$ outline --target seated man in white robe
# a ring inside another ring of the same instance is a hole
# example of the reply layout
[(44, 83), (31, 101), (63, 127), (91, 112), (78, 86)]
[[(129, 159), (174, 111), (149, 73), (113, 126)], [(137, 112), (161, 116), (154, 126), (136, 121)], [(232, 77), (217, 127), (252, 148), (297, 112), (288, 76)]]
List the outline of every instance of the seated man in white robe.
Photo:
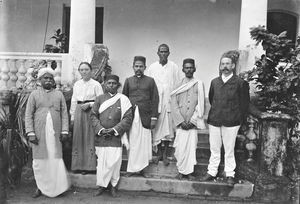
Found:
[(67, 108), (64, 96), (60, 91), (53, 89), (54, 75), (54, 71), (50, 68), (44, 68), (38, 71), (38, 77), (40, 80), (42, 86), (39, 90), (34, 90), (30, 95), (27, 103), (25, 115), (25, 124), (26, 132), (32, 145), (33, 161), (33, 170), (37, 188), (36, 192), (33, 195), (34, 198), (38, 197), (43, 194), (49, 197), (55, 197), (66, 191), (70, 185), (64, 162), (62, 158), (62, 146), (61, 142), (67, 138), (68, 134), (68, 119)]
[(105, 84), (106, 93), (97, 97), (93, 106), (91, 116), (92, 125), (96, 133), (95, 140), (95, 147), (97, 158), (96, 176), (97, 180), (96, 185), (99, 187), (94, 196), (98, 196), (102, 194), (108, 186), (109, 182), (111, 185), (111, 194), (114, 198), (117, 196), (116, 187), (120, 177), (120, 171), (122, 159), (122, 144), (128, 145), (128, 141), (126, 132), (128, 132), (131, 126), (133, 117), (131, 104), (128, 98), (124, 95), (116, 92), (120, 86), (119, 77), (115, 75), (110, 75), (106, 77)]
[(174, 155), (177, 161), (178, 174), (177, 178), (181, 179), (184, 177), (188, 177), (188, 179), (193, 179), (192, 173), (194, 172), (194, 165), (197, 163), (196, 158), (196, 151), (198, 139), (197, 133), (197, 129), (204, 129), (205, 126), (203, 118), (204, 110), (204, 100), (205, 100), (203, 83), (193, 77), (194, 72), (196, 71), (194, 59), (187, 58), (183, 62), (183, 68), (182, 70), (185, 74), (185, 78), (183, 78), (179, 87), (171, 93), (171, 112), (172, 118), (176, 127), (176, 136), (174, 142), (175, 151)]

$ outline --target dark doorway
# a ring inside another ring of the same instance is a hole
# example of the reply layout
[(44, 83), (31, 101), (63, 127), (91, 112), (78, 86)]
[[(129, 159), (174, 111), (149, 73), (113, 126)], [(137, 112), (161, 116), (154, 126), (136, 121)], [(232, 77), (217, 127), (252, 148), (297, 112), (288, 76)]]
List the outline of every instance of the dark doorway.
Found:
[(267, 30), (272, 33), (277, 34), (277, 35), (284, 31), (287, 31), (287, 37), (294, 42), (295, 42), (297, 34), (297, 24), (298, 18), (294, 15), (287, 13), (275, 11), (270, 11), (272, 12), (268, 12), (267, 17)]
[[(103, 26), (104, 8), (102, 7), (96, 7), (96, 11), (95, 28), (95, 43), (103, 43)], [(68, 38), (66, 43), (67, 45), (67, 49), (66, 50), (68, 54), (69, 50), (69, 43), (70, 25), (70, 7), (68, 6), (64, 6), (63, 9), (63, 27), (62, 29), (65, 34), (66, 34), (67, 38)]]

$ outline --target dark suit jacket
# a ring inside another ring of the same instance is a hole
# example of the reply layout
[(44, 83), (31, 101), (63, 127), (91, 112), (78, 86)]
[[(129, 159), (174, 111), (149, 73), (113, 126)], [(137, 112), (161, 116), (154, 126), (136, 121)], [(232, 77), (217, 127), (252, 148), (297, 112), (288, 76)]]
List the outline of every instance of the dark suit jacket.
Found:
[(130, 100), (133, 106), (137, 105), (139, 107), (139, 111), (143, 127), (149, 129), (150, 129), (151, 119), (151, 117), (158, 117), (158, 109), (159, 97), (157, 87), (155, 82), (153, 78), (143, 75), (143, 76), (139, 78), (135, 76), (126, 79), (124, 85), (123, 90), (123, 94), (127, 96)]
[(230, 127), (234, 126), (241, 125), (247, 113), (250, 98), (249, 95), (249, 86), (247, 82), (235, 75), (233, 75), (225, 84), (220, 76), (212, 80), (209, 92), (209, 99), (211, 106), (208, 117), (208, 124), (219, 127), (222, 126)]
[[(121, 104), (119, 100), (114, 104), (105, 110), (99, 115), (99, 109), (100, 105), (111, 97), (108, 93), (107, 93), (97, 97), (91, 111), (91, 117), (92, 125), (95, 131), (95, 146), (106, 147), (122, 147), (121, 140), (121, 136), (126, 132), (128, 132), (131, 126), (133, 117), (132, 112), (132, 108), (126, 111), (122, 119), (121, 116)], [(102, 136), (98, 136), (97, 133), (103, 128), (107, 129), (109, 128), (113, 128), (120, 134), (117, 136), (113, 136), (110, 138), (105, 138)]]

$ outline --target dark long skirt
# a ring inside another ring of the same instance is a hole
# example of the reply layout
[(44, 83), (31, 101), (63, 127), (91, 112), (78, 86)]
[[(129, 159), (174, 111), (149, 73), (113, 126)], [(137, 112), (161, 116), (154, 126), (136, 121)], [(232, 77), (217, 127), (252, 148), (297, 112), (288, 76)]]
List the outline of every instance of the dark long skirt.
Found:
[(72, 150), (72, 163), (71, 168), (74, 172), (76, 170), (95, 171), (96, 169), (96, 159), (94, 141), (95, 136), (94, 131), (92, 127), (90, 119), (91, 109), (84, 111), (80, 108), (80, 105), (77, 105), (75, 112), (74, 119), (73, 139)]

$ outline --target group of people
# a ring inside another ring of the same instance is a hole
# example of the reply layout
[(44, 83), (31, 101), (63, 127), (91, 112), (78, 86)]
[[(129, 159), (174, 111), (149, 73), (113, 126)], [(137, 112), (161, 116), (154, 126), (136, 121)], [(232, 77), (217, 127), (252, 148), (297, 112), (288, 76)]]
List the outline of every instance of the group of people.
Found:
[[(80, 64), (78, 70), (82, 78), (74, 84), (70, 110), (70, 122), (73, 129), (72, 163), (71, 168), (73, 172), (85, 174), (96, 170), (96, 185), (99, 186), (94, 196), (100, 195), (109, 187), (112, 196), (117, 196), (116, 187), (120, 177), (120, 171), (122, 160), (122, 145), (126, 147), (128, 153), (127, 176), (138, 174), (147, 177), (145, 170), (151, 160), (156, 164), (161, 160), (165, 166), (169, 165), (168, 148), (172, 141), (175, 149), (174, 154), (178, 171), (178, 179), (185, 177), (193, 179), (194, 166), (197, 162), (196, 153), (198, 138), (197, 130), (207, 128), (204, 122), (205, 104), (205, 98), (203, 82), (194, 78), (196, 68), (194, 59), (188, 58), (183, 60), (182, 69), (184, 77), (176, 64), (168, 59), (170, 53), (168, 45), (160, 44), (157, 53), (160, 59), (146, 68), (146, 58), (142, 56), (134, 56), (133, 64), (134, 75), (125, 80), (122, 93), (117, 92), (121, 85), (118, 76), (114, 75), (106, 76), (103, 88), (98, 82), (92, 79), (92, 66), (85, 61)], [(53, 88), (53, 81), (54, 71), (50, 68), (42, 68), (38, 74), (42, 88), (32, 92), (27, 103), (25, 120), (26, 132), (33, 149), (33, 169), (37, 187), (33, 197), (37, 197), (43, 194), (50, 197), (55, 197), (67, 190), (70, 184), (62, 157), (62, 142), (68, 138), (69, 122), (65, 100), (61, 92)], [(220, 160), (222, 143), (225, 151), (225, 172), (228, 184), (233, 186), (235, 165), (234, 149), (237, 133), (247, 111), (249, 102), (249, 86), (246, 82), (235, 75), (236, 58), (226, 54), (221, 57), (219, 70), (221, 75), (212, 80), (209, 92), (209, 101), (211, 105), (207, 122), (209, 126), (209, 138), (211, 154), (207, 174), (200, 180), (207, 181), (213, 180), (217, 176)], [(152, 159), (152, 150), (158, 154)]]

